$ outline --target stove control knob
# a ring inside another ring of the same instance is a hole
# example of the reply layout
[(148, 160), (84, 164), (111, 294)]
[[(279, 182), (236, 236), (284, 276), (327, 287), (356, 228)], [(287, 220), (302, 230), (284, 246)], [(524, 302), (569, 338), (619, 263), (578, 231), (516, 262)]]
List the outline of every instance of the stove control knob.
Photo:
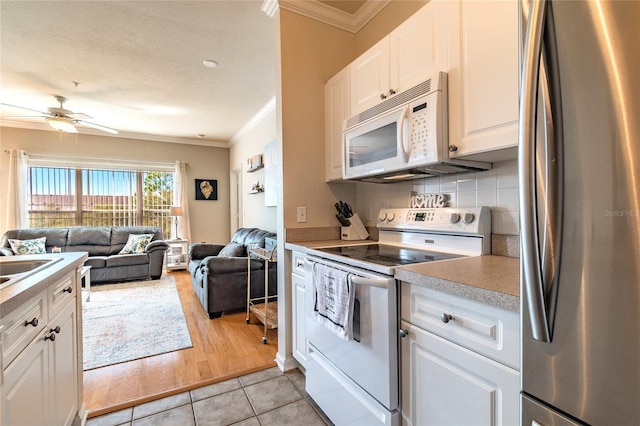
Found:
[(391, 213), (388, 215), (387, 222), (390, 222), (394, 220), (395, 218), (395, 213)]
[(450, 217), (450, 222), (453, 224), (458, 223), (460, 220), (460, 215), (457, 213), (452, 213)]
[(387, 214), (384, 212), (380, 212), (379, 217), (380, 218), (378, 218), (380, 222), (382, 222), (386, 220), (387, 218)]
[(463, 218), (463, 222), (466, 224), (471, 224), (475, 219), (475, 217), (473, 213), (465, 213), (464, 217)]

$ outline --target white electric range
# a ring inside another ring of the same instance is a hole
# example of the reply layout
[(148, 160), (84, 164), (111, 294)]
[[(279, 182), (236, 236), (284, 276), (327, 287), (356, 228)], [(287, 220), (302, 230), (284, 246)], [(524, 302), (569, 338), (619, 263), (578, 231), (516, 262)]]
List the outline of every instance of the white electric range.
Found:
[[(406, 209), (382, 209), (378, 217), (379, 241), (369, 244), (347, 245), (307, 250), (306, 275), (306, 329), (309, 348), (306, 376), (306, 390), (334, 424), (400, 425), (398, 342), (398, 286), (394, 276), (394, 268), (404, 265), (445, 260), (468, 256), (477, 256), (490, 253), (491, 223), (489, 207), (472, 208)], [(318, 267), (327, 267), (347, 272), (356, 292), (353, 310), (353, 340), (342, 340), (314, 318), (314, 269)]]

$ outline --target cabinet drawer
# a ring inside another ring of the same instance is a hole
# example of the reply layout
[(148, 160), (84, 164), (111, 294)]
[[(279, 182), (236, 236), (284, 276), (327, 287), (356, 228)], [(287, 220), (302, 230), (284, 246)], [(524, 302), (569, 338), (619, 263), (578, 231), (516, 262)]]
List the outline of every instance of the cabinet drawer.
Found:
[(45, 290), (2, 319), (1, 323), (4, 327), (2, 335), (2, 364), (6, 369), (17, 356), (45, 327), (48, 320), (46, 290)]
[(519, 371), (520, 347), (519, 314), (501, 309), (475, 301), (435, 291), (421, 286), (413, 285), (403, 282), (401, 286), (401, 318), (410, 323), (511, 367)]
[(303, 277), (305, 276), (305, 253), (302, 252), (292, 251), (292, 272), (299, 275)]
[(58, 282), (49, 288), (49, 300), (50, 316), (52, 317), (58, 313), (66, 304), (67, 302), (75, 297), (77, 291), (76, 287), (75, 272), (66, 276)]

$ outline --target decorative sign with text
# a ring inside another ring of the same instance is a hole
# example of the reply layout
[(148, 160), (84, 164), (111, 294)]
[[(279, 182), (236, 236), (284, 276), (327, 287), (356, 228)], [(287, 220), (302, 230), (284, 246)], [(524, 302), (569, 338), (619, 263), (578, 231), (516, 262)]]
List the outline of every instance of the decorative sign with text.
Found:
[(450, 194), (415, 194), (410, 197), (410, 208), (440, 208), (449, 207)]

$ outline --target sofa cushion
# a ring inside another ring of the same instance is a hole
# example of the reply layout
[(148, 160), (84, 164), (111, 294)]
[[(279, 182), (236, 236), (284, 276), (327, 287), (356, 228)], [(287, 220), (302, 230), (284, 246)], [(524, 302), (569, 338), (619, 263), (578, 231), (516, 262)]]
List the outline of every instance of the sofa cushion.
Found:
[(131, 254), (139, 254), (144, 253), (147, 246), (153, 237), (153, 234), (129, 234), (127, 242), (119, 253), (120, 255)]
[(13, 252), (17, 255), (42, 254), (46, 254), (45, 245), (46, 237), (42, 237), (38, 238), (26, 240), (9, 239), (10, 244)]
[(88, 252), (90, 256), (105, 256), (110, 254), (110, 245), (111, 227), (71, 227), (69, 230), (66, 251), (84, 251)]
[(63, 248), (63, 252), (67, 244), (67, 240), (68, 228), (30, 228), (26, 229), (21, 229), (9, 230), (3, 235), (1, 245), (9, 249), (10, 245), (7, 239), (15, 239), (22, 240), (33, 239), (42, 237), (46, 237), (45, 248), (49, 253), (52, 247), (58, 247)]
[(136, 265), (140, 265), (147, 264), (149, 260), (147, 254), (129, 254), (125, 255), (112, 255), (106, 258), (106, 267), (129, 266)]
[(246, 257), (247, 253), (244, 245), (235, 242), (231, 242), (221, 249), (217, 257)]

